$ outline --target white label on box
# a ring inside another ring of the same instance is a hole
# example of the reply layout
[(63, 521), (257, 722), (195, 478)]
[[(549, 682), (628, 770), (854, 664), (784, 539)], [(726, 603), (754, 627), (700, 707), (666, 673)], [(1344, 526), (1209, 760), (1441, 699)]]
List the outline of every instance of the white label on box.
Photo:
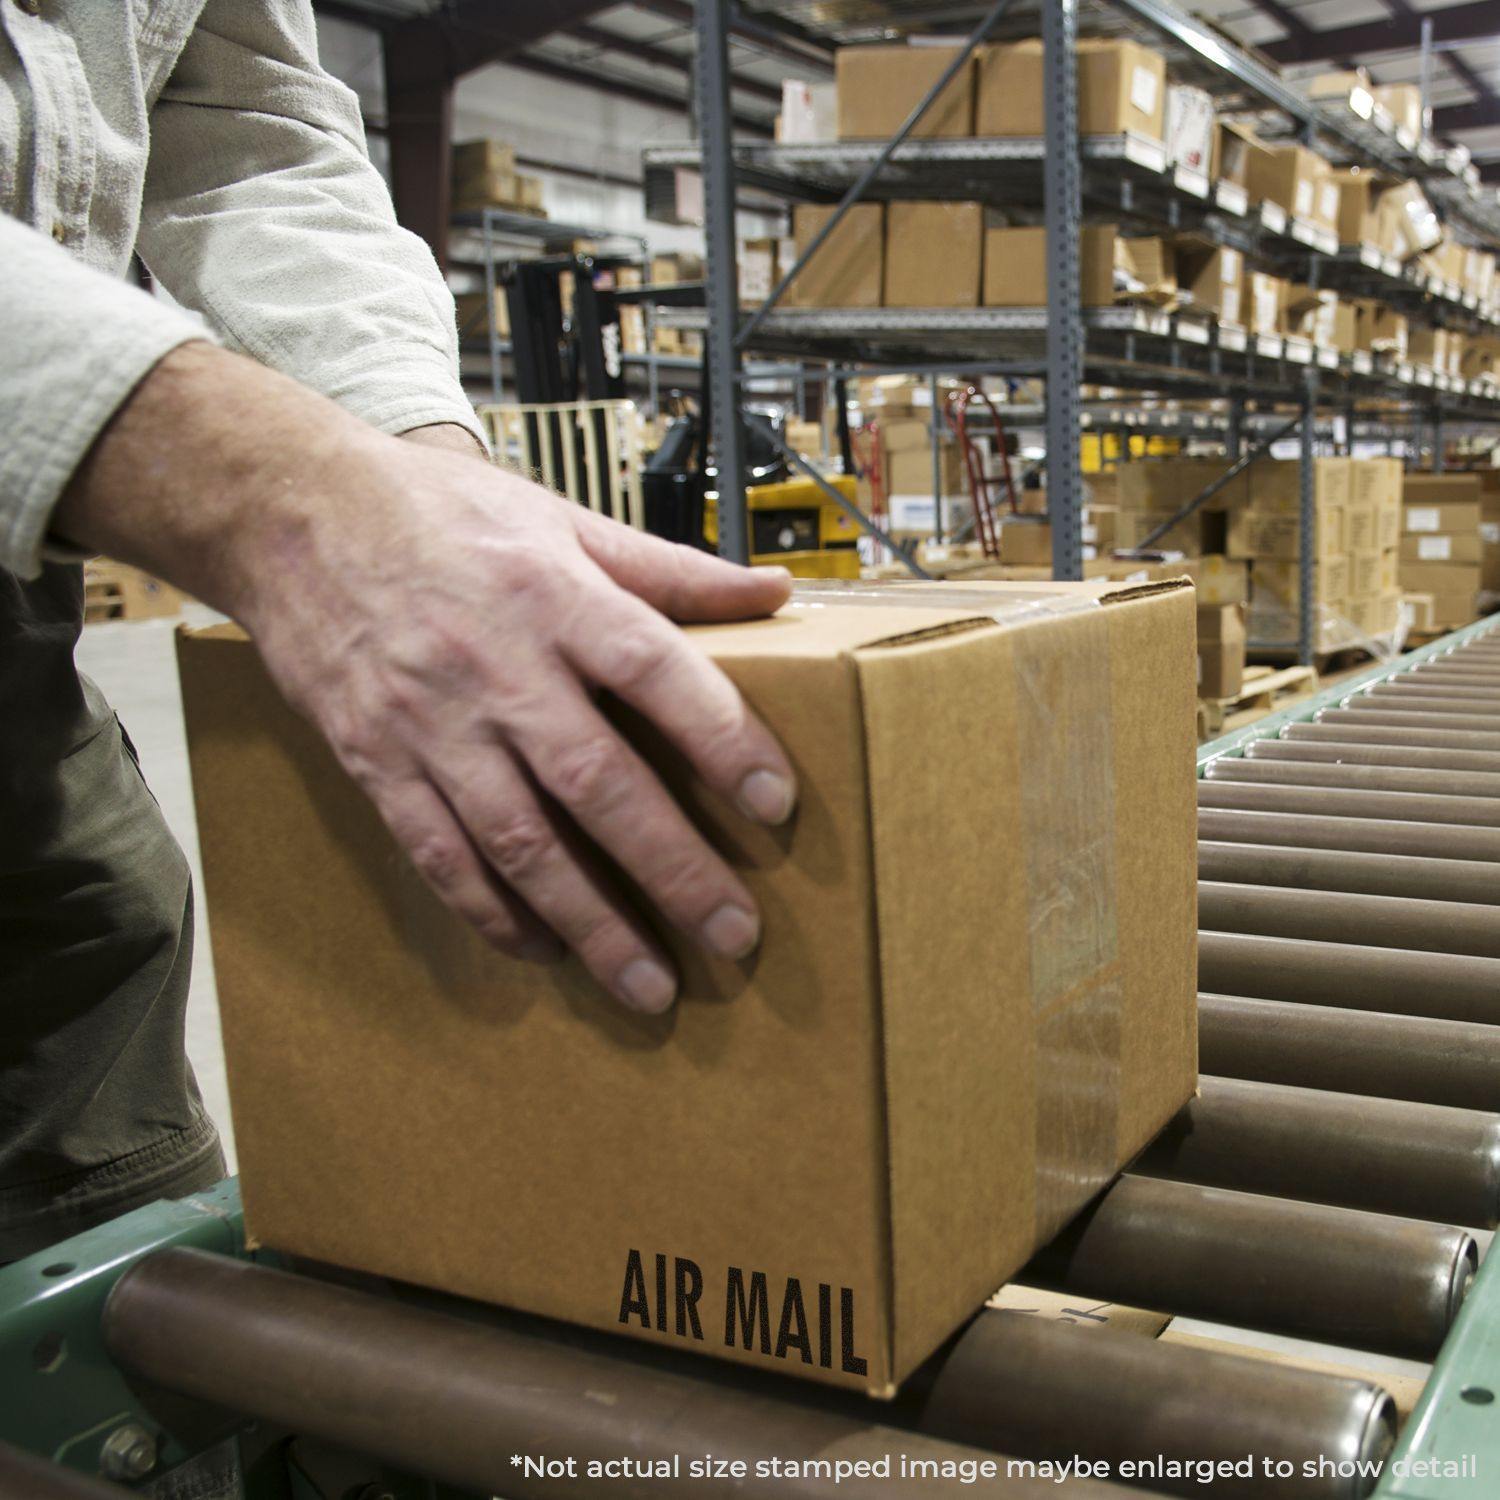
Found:
[(1451, 538), (1447, 536), (1422, 536), (1418, 542), (1418, 556), (1421, 561), (1451, 561)]
[(1238, 284), (1225, 287), (1221, 295), (1221, 316), (1224, 321), (1237, 324), (1240, 322), (1240, 288)]
[(1434, 508), (1408, 507), (1405, 511), (1405, 529), (1409, 532), (1435, 532), (1439, 530), (1440, 512)]
[(1481, 538), (1486, 544), (1500, 544), (1500, 523), (1494, 522), (1481, 522), (1479, 529)]
[(1098, 529), (1096, 525), (1090, 524), (1086, 524), (1081, 527), (1081, 539), (1084, 544), (1097, 544), (1098, 538)]
[(1133, 69), (1130, 96), (1130, 101), (1133, 107), (1143, 113), (1150, 114), (1155, 110), (1157, 95), (1157, 80), (1154, 72), (1144, 66), (1137, 66)]
[(1220, 252), (1221, 282), (1226, 285), (1237, 284), (1241, 276), (1242, 267), (1240, 251), (1225, 246)]
[(1305, 216), (1311, 213), (1313, 202), (1313, 183), (1307, 179), (1302, 179), (1297, 182), (1294, 198), (1294, 212), (1300, 216)]
[(1319, 204), (1319, 217), (1331, 221), (1336, 220), (1338, 216), (1339, 202), (1339, 188), (1337, 182), (1325, 182), (1320, 189)]

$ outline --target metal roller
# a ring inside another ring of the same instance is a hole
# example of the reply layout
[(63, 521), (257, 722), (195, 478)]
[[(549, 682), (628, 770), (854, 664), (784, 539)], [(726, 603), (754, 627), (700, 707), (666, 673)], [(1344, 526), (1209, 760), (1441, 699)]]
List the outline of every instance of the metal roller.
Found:
[(1500, 1111), (1500, 1027), (1208, 993), (1198, 996), (1200, 1068), (1213, 1075), (1474, 1110)]
[(1500, 1220), (1500, 1115), (1475, 1110), (1206, 1075), (1200, 1077), (1200, 1090), (1132, 1165), (1132, 1173), (1468, 1227), (1493, 1228)]
[(1347, 944), (1205, 930), (1199, 933), (1199, 987), (1210, 992), (1489, 1024), (1500, 1023), (1500, 959), (1358, 946)]
[(1493, 829), (1346, 817), (1327, 817), (1205, 805), (1200, 795), (1198, 822), (1200, 838), (1259, 845), (1270, 844), (1329, 850), (1343, 850), (1500, 864), (1500, 833)]
[(1461, 1229), (1383, 1215), (1127, 1174), (1039, 1254), (1019, 1279), (1090, 1297), (1429, 1362), (1436, 1354), (1478, 1267), (1475, 1240)]
[(1490, 828), (1500, 828), (1500, 803), (1487, 799), (1398, 792), (1367, 791), (1349, 788), (1269, 785), (1213, 780), (1199, 780), (1199, 806), (1283, 812)]
[[(974, 1321), (951, 1351), (913, 1379), (921, 1400), (921, 1427), (935, 1436), (1027, 1457), (1063, 1460), (1076, 1453), (1117, 1466), (1120, 1460), (1160, 1454), (1172, 1459), (1242, 1462), (1247, 1453), (1288, 1463), (1292, 1479), (1267, 1477), (1259, 1461), (1251, 1478), (1224, 1474), (1211, 1484), (1213, 1494), (1238, 1500), (1359, 1500), (1373, 1488), (1374, 1477), (1307, 1476), (1302, 1467), (1322, 1455), (1354, 1467), (1388, 1458), (1395, 1436), (1394, 1402), (1375, 1384), (1165, 1343), (1137, 1335), (1086, 1329), (993, 1309)], [(1151, 1478), (1155, 1492), (1197, 1496), (1205, 1489), (1197, 1479)]]
[(1500, 712), (1500, 685), (1493, 688), (1480, 685), (1471, 685), (1457, 680), (1423, 679), (1412, 673), (1373, 684), (1363, 692), (1371, 699), (1388, 699), (1394, 701), (1412, 698), (1438, 696), (1449, 699), (1473, 703), (1494, 705), (1494, 711)]
[(1245, 749), (1246, 760), (1307, 761), (1353, 765), (1378, 765), (1495, 773), (1500, 775), (1500, 754), (1413, 746), (1370, 744), (1351, 742), (1327, 742), (1283, 738), (1252, 741)]
[(1199, 880), (1199, 926), (1220, 932), (1253, 934), (1444, 954), (1461, 954), (1500, 959), (1500, 914), (1490, 905), (1322, 890), (1302, 890), (1265, 885)]
[(126, 1500), (132, 1492), (121, 1487), (65, 1467), (0, 1441), (0, 1500)]
[(1500, 672), (1455, 663), (1446, 665), (1431, 664), (1404, 674), (1408, 678), (1429, 682), (1466, 683), (1489, 689), (1500, 683)]
[(1438, 731), (1402, 728), (1375, 724), (1367, 717), (1354, 723), (1328, 724), (1317, 722), (1301, 722), (1288, 725), (1282, 733), (1285, 738), (1295, 740), (1319, 740), (1356, 743), (1459, 749), (1492, 753), (1500, 750), (1500, 734)]
[[(756, 1476), (756, 1461), (776, 1455), (854, 1462), (892, 1455), (955, 1463), (993, 1461), (995, 1454), (901, 1430), (872, 1420), (882, 1408), (864, 1402), (859, 1416), (826, 1408), (806, 1383), (780, 1381), (781, 1397), (734, 1387), (710, 1367), (694, 1377), (647, 1358), (617, 1357), (495, 1322), (480, 1323), (201, 1251), (171, 1248), (145, 1257), (120, 1277), (102, 1317), (105, 1345), (116, 1364), (156, 1386), (315, 1436), (444, 1483), (519, 1500), (597, 1500), (602, 1480), (587, 1476), (588, 1463), (683, 1458), (679, 1479), (613, 1475), (604, 1488), (622, 1500), (658, 1500), (663, 1493), (694, 1497), (723, 1495), (725, 1480), (689, 1476), (687, 1458), (705, 1454), (749, 1466), (731, 1488), (745, 1497), (828, 1496), (829, 1478)], [(1007, 1479), (1003, 1466), (986, 1485), (1009, 1500), (1124, 1500), (1118, 1488), (1085, 1480)], [(952, 1494), (952, 1481), (847, 1476), (836, 1493), (885, 1500), (895, 1493)], [(514, 1454), (573, 1457), (577, 1474), (542, 1477), (510, 1463)]]
[(1341, 703), (1340, 709), (1378, 714), (1382, 716), (1415, 714), (1437, 716), (1446, 720), (1460, 720), (1476, 729), (1500, 729), (1500, 711), (1491, 711), (1485, 705), (1469, 700), (1444, 696), (1438, 688), (1434, 687), (1422, 693), (1400, 698), (1374, 697), (1364, 693), (1353, 695)]
[(1468, 732), (1493, 734), (1500, 733), (1500, 715), (1491, 715), (1451, 712), (1425, 712), (1414, 709), (1393, 709), (1374, 699), (1372, 708), (1345, 707), (1320, 710), (1317, 721), (1325, 723), (1344, 723), (1361, 720), (1390, 727), (1433, 729), (1451, 729)]
[(1208, 765), (1206, 775), (1210, 780), (1308, 786), (1340, 786), (1359, 790), (1413, 792), (1456, 797), (1500, 797), (1500, 774), (1419, 768), (1247, 760), (1243, 757), (1224, 757)]
[(1218, 882), (1415, 898), (1421, 900), (1500, 906), (1500, 864), (1486, 865), (1476, 861), (1397, 856), (1356, 851), (1242, 844), (1203, 840), (1198, 845), (1199, 877)]

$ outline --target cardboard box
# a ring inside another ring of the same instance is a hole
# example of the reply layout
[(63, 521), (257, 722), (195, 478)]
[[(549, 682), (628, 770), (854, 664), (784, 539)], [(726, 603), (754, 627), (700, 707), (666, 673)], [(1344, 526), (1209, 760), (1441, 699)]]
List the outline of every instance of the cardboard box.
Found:
[[(822, 593), (770, 620), (692, 632), (783, 742), (802, 789), (793, 823), (769, 830), (739, 819), (650, 734), (629, 731), (713, 842), (728, 851), (766, 916), (764, 940), (752, 962), (717, 962), (665, 933), (683, 976), (682, 999), (663, 1017), (625, 1012), (574, 963), (528, 967), (493, 951), (428, 892), (317, 734), (274, 690), (250, 641), (229, 625), (181, 635), (179, 656), (249, 1240), (328, 1263), (886, 1396), (1154, 1137), (1196, 1088), (1194, 598), (1186, 583), (1128, 587), (1029, 583), (896, 586), (887, 605)], [(964, 765), (964, 777), (911, 777), (912, 765)], [(679, 1313), (660, 1307), (659, 1254)]]
[(1136, 302), (1152, 306), (1165, 306), (1178, 302), (1178, 292), (1172, 243), (1160, 236), (1126, 238), (1121, 236), (1114, 239), (1114, 299), (1118, 302)]
[(788, 144), (805, 144), (834, 140), (838, 133), (837, 85), (833, 83), (813, 83), (798, 79), (784, 79), (782, 83), (782, 106), (776, 122), (776, 140)]
[(1356, 300), (1355, 346), (1360, 350), (1374, 354), (1388, 355), (1398, 360), (1404, 360), (1407, 352), (1408, 324), (1405, 316), (1393, 311), (1384, 303), (1371, 300)]
[(1242, 254), (1232, 247), (1210, 246), (1198, 241), (1179, 239), (1174, 246), (1175, 275), (1180, 290), (1194, 307), (1214, 313), (1222, 322), (1241, 324), (1244, 320), (1243, 294), (1244, 262)]
[(1369, 599), (1350, 600), (1346, 612), (1351, 623), (1366, 635), (1383, 635), (1395, 629), (1401, 598), (1400, 591), (1386, 591)]
[(1245, 561), (1229, 558), (1221, 554), (1206, 554), (1198, 558), (1188, 560), (1182, 565), (1185, 574), (1193, 580), (1199, 605), (1242, 604), (1249, 599), (1249, 569)]
[(1258, 271), (1251, 271), (1246, 278), (1247, 327), (1254, 334), (1279, 335), (1282, 331), (1282, 304), (1286, 283), (1280, 278)]
[(1368, 458), (1351, 460), (1352, 478), (1351, 503), (1381, 509), (1399, 510), (1403, 493), (1402, 460), (1395, 458)]
[[(1300, 565), (1297, 561), (1262, 557), (1254, 560), (1250, 567), (1251, 594), (1254, 601), (1280, 608), (1297, 608), (1301, 600)], [(1350, 595), (1352, 585), (1350, 561), (1344, 557), (1329, 557), (1314, 564), (1314, 603), (1341, 610)]]
[[(1483, 492), (1479, 474), (1474, 472), (1432, 473), (1410, 472), (1401, 475), (1400, 488), (1401, 501), (1404, 506), (1445, 506), (1451, 504), (1481, 505)], [(1414, 527), (1408, 529), (1449, 529), (1442, 526), (1437, 528), (1427, 527)]]
[[(1230, 513), (1225, 551), (1230, 557), (1250, 559), (1268, 558), (1290, 560), (1300, 556), (1300, 516), (1291, 510), (1265, 511), (1248, 508)], [(1326, 560), (1345, 551), (1345, 533), (1342, 507), (1331, 512), (1327, 524), (1319, 516), (1315, 541), (1315, 556)]]
[(1385, 545), (1381, 524), (1381, 513), (1369, 506), (1351, 507), (1346, 514), (1346, 544), (1349, 549), (1366, 551), (1379, 550)]
[(1372, 597), (1381, 593), (1388, 584), (1390, 571), (1385, 562), (1386, 554), (1378, 549), (1350, 550), (1348, 557), (1348, 594), (1351, 599)]
[(1291, 143), (1273, 145), (1254, 143), (1249, 154), (1246, 186), (1251, 203), (1270, 202), (1299, 217), (1337, 229), (1339, 208), (1337, 183), (1329, 177), (1329, 167), (1322, 157), (1302, 146)]
[(1000, 557), (1008, 565), (1051, 567), (1053, 559), (1052, 548), (1052, 531), (1050, 523), (1038, 517), (1003, 517), (1000, 538)]
[(1380, 196), (1379, 210), (1384, 220), (1382, 234), (1391, 252), (1405, 261), (1437, 246), (1442, 241), (1442, 226), (1425, 195), (1415, 182), (1405, 182), (1384, 192)]
[(1417, 628), (1441, 631), (1451, 630), (1472, 622), (1477, 618), (1477, 602), (1475, 594), (1467, 590), (1445, 593), (1440, 591), (1411, 589), (1403, 586), (1403, 592), (1409, 596), (1414, 595), (1421, 606), (1417, 610)]
[[(1171, 513), (1190, 501), (1223, 475), (1230, 466), (1229, 460), (1222, 458), (1197, 459), (1173, 457), (1167, 460), (1122, 463), (1116, 471), (1118, 503), (1122, 510), (1141, 510)], [(1250, 477), (1263, 467), (1264, 461), (1244, 470), (1204, 504), (1202, 511), (1210, 513), (1222, 512), (1251, 502)]]
[(1467, 533), (1477, 535), (1481, 518), (1481, 507), (1477, 498), (1470, 501), (1443, 501), (1429, 504), (1407, 499), (1402, 507), (1402, 530), (1407, 533)]
[(1336, 226), (1340, 243), (1345, 245), (1380, 244), (1380, 219), (1377, 211), (1382, 179), (1367, 170), (1333, 171), (1331, 178), (1339, 193), (1338, 217)]
[(1250, 154), (1258, 144), (1258, 139), (1248, 127), (1226, 120), (1220, 120), (1216, 126), (1210, 170), (1211, 177), (1241, 186), (1247, 186)]
[[(887, 494), (919, 494), (931, 498), (933, 486), (933, 455), (930, 443), (926, 447), (892, 450), (887, 453), (883, 478)], [(945, 493), (951, 493), (965, 486), (964, 467), (956, 444), (944, 443), (939, 450), (939, 473)]]
[(1229, 698), (1239, 694), (1243, 686), (1247, 636), (1243, 606), (1238, 604), (1200, 605), (1197, 610), (1198, 654), (1198, 692), (1200, 697), (1215, 699)]
[[(1116, 134), (1132, 131), (1159, 141), (1164, 137), (1166, 81), (1163, 56), (1131, 41), (1089, 38), (1080, 40), (1077, 49), (1078, 130), (1082, 134)], [(1041, 40), (1033, 39), (983, 48), (978, 73), (974, 134), (981, 137), (1042, 136), (1046, 98)]]
[(1375, 102), (1391, 114), (1398, 126), (1419, 138), (1428, 133), (1426, 128), (1420, 87), (1414, 84), (1388, 84), (1374, 86), (1372, 91)]
[(1469, 595), (1472, 605), (1472, 597), (1482, 585), (1482, 574), (1479, 564), (1428, 562), (1408, 562), (1403, 560), (1400, 565), (1400, 584), (1403, 591), (1413, 593), (1428, 593), (1451, 596), (1459, 594)]
[(780, 240), (773, 236), (739, 241), (736, 258), (740, 302), (742, 306), (756, 306), (763, 302), (777, 283), (780, 273), (779, 258)]
[[(836, 54), (837, 128), (839, 139), (887, 138), (894, 135), (953, 60), (959, 48), (944, 46), (881, 45), (839, 48)], [(975, 62), (971, 58), (934, 102), (910, 135), (913, 139), (962, 138), (973, 134)]]
[[(984, 252), (983, 301), (986, 306), (1045, 306), (1047, 302), (1048, 268), (1045, 231), (1041, 226), (996, 227), (985, 229)], [(1111, 226), (1085, 226), (1079, 246), (1081, 304), (1086, 307), (1112, 305), (1114, 298), (1115, 227)]]
[[(854, 203), (829, 237), (788, 288), (782, 299), (789, 307), (878, 307), (882, 304), (884, 268), (884, 226), (883, 205), (873, 203)], [(827, 205), (798, 204), (793, 207), (793, 224), (796, 252), (799, 257), (835, 210)]]
[[(889, 492), (886, 498), (889, 528), (898, 541), (929, 541), (934, 534), (937, 506), (929, 477), (920, 490)], [(944, 535), (949, 536), (972, 518), (972, 503), (965, 494), (945, 494), (941, 501)]]
[(984, 232), (982, 206), (973, 202), (891, 202), (886, 207), (886, 229), (884, 301), (887, 307), (969, 308), (979, 306)]
[(1165, 142), (1168, 164), (1208, 175), (1212, 167), (1215, 127), (1214, 99), (1206, 90), (1186, 85), (1176, 84), (1168, 87), (1165, 111)]
[[(1174, 514), (1173, 510), (1153, 511), (1123, 509), (1117, 514), (1115, 526), (1115, 546), (1122, 550), (1133, 550), (1143, 547), (1149, 534)], [(1153, 550), (1182, 553), (1189, 558), (1199, 556), (1204, 550), (1204, 515), (1200, 512), (1192, 515), (1149, 544)]]
[(544, 189), (541, 180), (518, 171), (515, 147), (492, 139), (458, 143), (453, 148), (451, 193), (453, 210), (461, 212), (478, 210), (487, 207), (505, 207), (536, 213), (544, 207)]
[(1476, 519), (1473, 529), (1465, 534), (1436, 534), (1428, 533), (1403, 535), (1400, 544), (1400, 555), (1402, 562), (1479, 564), (1482, 560), (1483, 544)]

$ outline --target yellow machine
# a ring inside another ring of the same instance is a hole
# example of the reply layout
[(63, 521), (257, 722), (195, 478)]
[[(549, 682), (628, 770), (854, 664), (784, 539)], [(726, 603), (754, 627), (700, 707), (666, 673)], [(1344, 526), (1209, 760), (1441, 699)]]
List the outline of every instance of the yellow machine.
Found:
[[(751, 565), (778, 565), (787, 568), (794, 576), (808, 578), (859, 578), (861, 566), (856, 546), (861, 528), (811, 480), (794, 479), (749, 487), (747, 494)], [(704, 539), (710, 547), (718, 546), (717, 498), (711, 491), (704, 499)], [(851, 476), (835, 476), (828, 481), (851, 505), (855, 504), (856, 480)]]

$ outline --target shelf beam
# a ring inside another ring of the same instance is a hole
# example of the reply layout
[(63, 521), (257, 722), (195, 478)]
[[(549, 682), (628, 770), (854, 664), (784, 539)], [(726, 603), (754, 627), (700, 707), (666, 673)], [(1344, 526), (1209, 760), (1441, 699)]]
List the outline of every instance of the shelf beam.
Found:
[(1437, 44), (1494, 37), (1498, 30), (1494, 0), (1471, 0), (1467, 3), (1422, 12), (1418, 17), (1395, 15), (1386, 20), (1358, 23), (1313, 33), (1309, 39), (1298, 35), (1262, 45), (1259, 50), (1278, 63), (1304, 63), (1332, 59), (1347, 54), (1416, 51), (1421, 47), (1421, 19), (1425, 16), (1433, 22), (1433, 41)]

